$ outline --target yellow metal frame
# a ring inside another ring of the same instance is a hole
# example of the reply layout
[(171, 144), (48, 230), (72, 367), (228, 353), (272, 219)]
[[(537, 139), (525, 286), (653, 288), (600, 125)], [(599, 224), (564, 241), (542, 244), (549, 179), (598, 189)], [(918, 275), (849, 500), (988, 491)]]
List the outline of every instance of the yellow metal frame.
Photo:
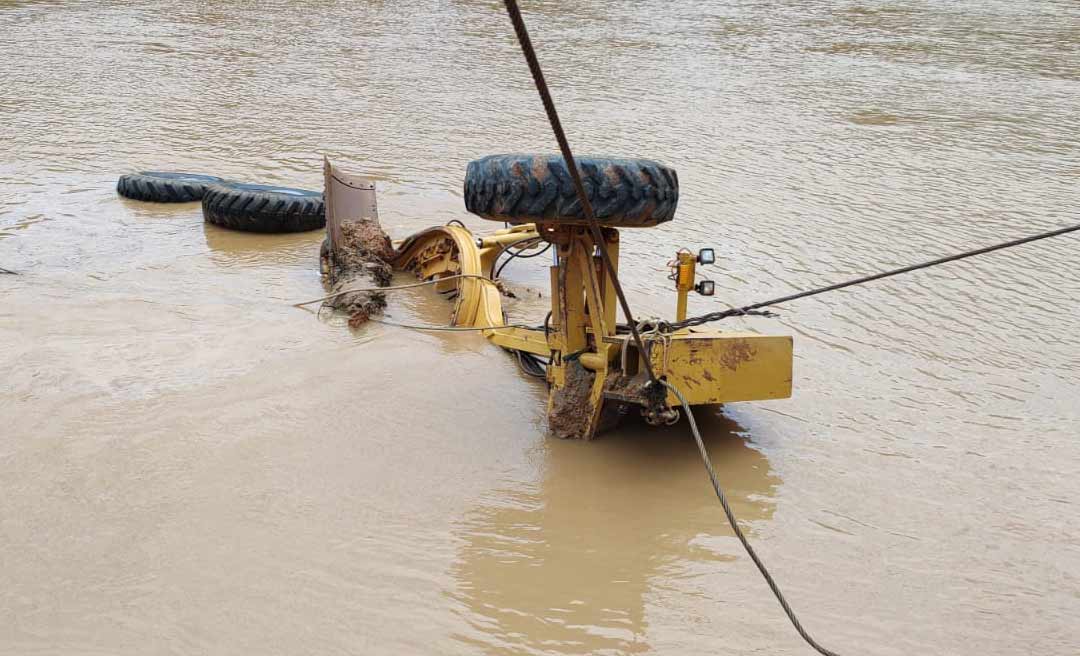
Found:
[[(555, 224), (522, 224), (478, 238), (464, 227), (451, 225), (432, 228), (413, 235), (400, 245), (395, 264), (426, 280), (449, 278), (435, 287), (440, 291), (457, 290), (450, 325), (485, 328), (481, 333), (498, 346), (551, 358), (546, 377), (550, 383), (549, 414), (563, 413), (568, 406), (579, 416), (567, 436), (591, 439), (605, 421), (605, 406), (620, 404), (645, 405), (642, 357), (649, 357), (655, 372), (679, 388), (693, 405), (790, 397), (792, 381), (792, 339), (788, 336), (767, 336), (752, 333), (688, 330), (667, 334), (646, 334), (647, 354), (639, 354), (627, 335), (618, 333), (614, 286), (596, 252), (604, 247), (617, 270), (619, 258), (619, 231), (604, 227), (602, 244), (597, 244), (585, 228)], [(550, 268), (552, 295), (551, 319), (544, 330), (505, 326), (500, 289), (490, 277), (491, 268), (501, 251), (526, 240), (550, 242), (556, 250), (557, 264)], [(694, 288), (694, 255), (681, 251), (676, 258), (677, 321), (685, 318), (687, 294)], [(669, 392), (666, 404), (677, 408), (678, 400)], [(589, 381), (585, 390), (580, 381)]]
[(677, 296), (676, 321), (682, 321), (686, 319), (688, 298), (689, 292), (694, 289), (696, 270), (696, 258), (691, 252), (680, 250), (677, 254), (674, 264), (674, 276), (676, 284)]

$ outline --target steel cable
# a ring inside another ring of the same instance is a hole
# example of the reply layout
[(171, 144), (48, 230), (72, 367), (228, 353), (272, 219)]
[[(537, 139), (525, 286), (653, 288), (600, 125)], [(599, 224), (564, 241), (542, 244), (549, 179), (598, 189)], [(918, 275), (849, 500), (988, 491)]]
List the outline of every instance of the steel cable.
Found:
[(423, 324), (413, 324), (401, 323), (376, 317), (369, 317), (367, 321), (394, 327), (420, 331), (441, 332), (465, 332), (488, 331), (506, 328), (520, 328), (524, 329), (535, 330), (535, 326), (517, 323), (510, 323), (494, 326), (439, 326)]
[[(583, 186), (577, 166), (564, 133), (529, 37), (516, 0), (504, 0), (518, 39), (551, 124), (573, 182), (586, 219), (595, 243), (599, 246), (603, 244), (602, 234)], [(803, 629), (774, 581), (739, 528), (710, 462), (688, 404), (680, 392), (664, 380), (657, 379), (648, 356), (641, 359), (645, 366), (651, 383), (660, 383), (674, 392), (687, 412), (692, 429), (709, 472), (715, 490), (731, 526), (763, 575), (799, 633), (811, 646), (826, 656), (837, 656), (817, 644)], [(647, 352), (618, 279), (615, 269), (605, 248), (600, 246), (599, 250), (606, 269), (610, 276), (621, 306), (639, 352), (643, 354)], [(659, 391), (664, 387), (656, 386)]]
[[(603, 246), (604, 242), (599, 223), (595, 217), (592, 206), (585, 191), (581, 176), (556, 110), (555, 106), (532, 44), (516, 0), (503, 0), (513, 26), (520, 46), (526, 59), (527, 63), (576, 191), (577, 196), (594, 242), (597, 246), (606, 270), (611, 278), (611, 282), (640, 353), (647, 353), (637, 328), (631, 310), (620, 283), (613, 263), (607, 251)], [(643, 357), (642, 360), (651, 384), (655, 384), (657, 380), (649, 357)], [(663, 388), (652, 386), (659, 391)]]
[(755, 551), (739, 526), (736, 518), (728, 502), (705, 446), (689, 404), (680, 391), (667, 381), (662, 379), (660, 383), (673, 392), (681, 404), (689, 422), (690, 427), (714, 490), (728, 521), (734, 533), (766, 581), (790, 621), (800, 636), (814, 649), (825, 656), (838, 656), (836, 653), (822, 646), (813, 639), (803, 627), (767, 568)]
[(374, 286), (351, 288), (339, 291), (323, 297), (293, 304), (291, 305), (298, 308), (319, 302), (328, 300), (352, 293), (393, 291), (414, 288), (436, 284), (456, 279), (465, 279), (469, 278), (487, 280), (484, 276), (477, 274), (454, 274), (454, 275), (437, 278), (419, 282), (386, 287)]
[(758, 314), (757, 310), (808, 297), (901, 274), (923, 269), (1036, 241), (1062, 235), (1080, 230), (1080, 225), (1075, 225), (990, 246), (939, 258), (926, 262), (863, 277), (848, 281), (797, 293), (758, 303), (689, 318), (679, 322), (667, 324), (666, 329), (673, 330), (696, 326), (734, 316)]

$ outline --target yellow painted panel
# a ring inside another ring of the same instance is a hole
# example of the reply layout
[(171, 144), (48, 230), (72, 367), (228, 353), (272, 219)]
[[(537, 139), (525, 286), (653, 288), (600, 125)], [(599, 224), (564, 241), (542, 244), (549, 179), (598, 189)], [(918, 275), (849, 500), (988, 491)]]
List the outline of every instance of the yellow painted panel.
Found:
[[(720, 332), (708, 333), (703, 332), (673, 335), (667, 356), (659, 343), (655, 343), (652, 351), (653, 363), (658, 373), (664, 370), (669, 381), (677, 387), (692, 405), (786, 398), (791, 396), (792, 380), (793, 341), (790, 336), (772, 336), (750, 333)], [(677, 399), (669, 393), (668, 404), (678, 405)]]

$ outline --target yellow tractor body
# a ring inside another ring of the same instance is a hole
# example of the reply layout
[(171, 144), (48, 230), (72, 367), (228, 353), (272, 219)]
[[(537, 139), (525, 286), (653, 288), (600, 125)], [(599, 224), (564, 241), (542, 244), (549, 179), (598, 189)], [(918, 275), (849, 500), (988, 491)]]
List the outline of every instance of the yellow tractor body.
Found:
[[(641, 353), (627, 326), (617, 323), (615, 284), (602, 260), (606, 254), (617, 276), (620, 245), (618, 227), (651, 227), (672, 219), (678, 197), (678, 180), (674, 170), (650, 160), (588, 158), (581, 163), (595, 196), (601, 225), (599, 243), (582, 223), (573, 194), (568, 192), (565, 163), (553, 156), (505, 155), (487, 157), (469, 164), (465, 187), (467, 209), (488, 219), (506, 220), (508, 226), (478, 238), (464, 224), (439, 226), (420, 231), (396, 245), (393, 265), (434, 283), (437, 292), (454, 292), (450, 326), (477, 329), (492, 342), (523, 357), (547, 359), (542, 374), (549, 384), (549, 430), (562, 437), (589, 439), (637, 405), (649, 423), (672, 423), (680, 417), (676, 395), (648, 382), (647, 370), (679, 389), (691, 405), (786, 398), (792, 390), (792, 337), (691, 328), (672, 330), (661, 321), (636, 327), (643, 337)], [(550, 268), (551, 310), (541, 326), (507, 325), (502, 306), (502, 293), (494, 265), (507, 250), (517, 255), (542, 245), (554, 249), (554, 264)], [(333, 248), (342, 217), (377, 217), (373, 183), (338, 171), (325, 163), (328, 242)], [(707, 249), (696, 255), (681, 250), (670, 264), (677, 294), (676, 322), (685, 319), (689, 291), (712, 295), (712, 282), (696, 280), (696, 263), (711, 263), (715, 256)]]
[[(572, 416), (553, 418), (565, 437), (592, 438), (605, 424), (605, 406), (646, 405), (642, 357), (627, 334), (616, 327), (615, 298), (588, 233), (580, 227), (521, 224), (478, 239), (465, 227), (454, 225), (425, 229), (400, 243), (396, 265), (426, 280), (448, 278), (435, 288), (441, 291), (457, 290), (450, 325), (490, 329), (481, 331), (490, 341), (506, 349), (530, 353), (548, 359), (547, 377), (552, 389), (548, 411)], [(792, 390), (792, 337), (698, 329), (686, 329), (668, 333), (645, 331), (648, 355), (656, 373), (680, 389), (692, 405), (787, 398)], [(490, 275), (495, 258), (511, 244), (550, 241), (557, 249), (558, 264), (551, 267), (552, 311), (544, 328), (507, 327), (502, 308), (502, 292)], [(613, 261), (618, 262), (618, 231), (606, 227), (604, 245)], [(667, 405), (676, 408), (679, 402), (668, 392)]]

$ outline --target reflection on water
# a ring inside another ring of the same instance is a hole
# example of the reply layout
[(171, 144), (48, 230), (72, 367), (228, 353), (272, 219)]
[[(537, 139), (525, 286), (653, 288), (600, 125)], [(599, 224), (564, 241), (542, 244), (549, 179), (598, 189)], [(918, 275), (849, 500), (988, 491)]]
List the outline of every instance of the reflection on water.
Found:
[(225, 229), (209, 223), (202, 223), (206, 245), (210, 249), (212, 261), (225, 268), (240, 267), (269, 267), (310, 263), (312, 267), (317, 267), (318, 248), (324, 236), (318, 231), (314, 232), (290, 234), (269, 234), (247, 233)]
[[(711, 491), (699, 456), (683, 425), (657, 430), (629, 421), (625, 430), (593, 444), (548, 441), (543, 445), (540, 484), (491, 491), (483, 505), (468, 513), (455, 532), (462, 543), (453, 572), (457, 586), (450, 595), (465, 606), (465, 618), (474, 630), (457, 638), (491, 653), (642, 653), (647, 651), (646, 595), (680, 575), (678, 562), (727, 562), (736, 559), (722, 536), (732, 535)], [(770, 468), (767, 457), (745, 441), (743, 429), (732, 419), (702, 408), (701, 428), (735, 511), (753, 536), (753, 522), (771, 518), (779, 478)]]

